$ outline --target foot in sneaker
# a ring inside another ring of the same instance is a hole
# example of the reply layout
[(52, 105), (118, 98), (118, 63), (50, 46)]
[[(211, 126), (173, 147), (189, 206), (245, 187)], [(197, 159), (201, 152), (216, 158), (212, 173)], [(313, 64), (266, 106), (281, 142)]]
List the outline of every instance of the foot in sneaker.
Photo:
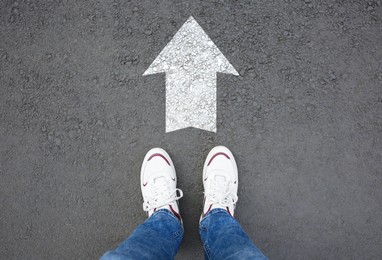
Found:
[(217, 208), (225, 209), (233, 217), (236, 204), (238, 200), (237, 194), (238, 188), (238, 171), (235, 159), (231, 151), (227, 148), (223, 146), (217, 146), (210, 151), (206, 159), (203, 170), (204, 200), (203, 212), (200, 219), (201, 220), (205, 217), (210, 210)]
[(176, 188), (177, 182), (175, 167), (170, 157), (166, 151), (160, 148), (152, 148), (146, 155), (142, 164), (141, 173), (141, 188), (144, 201), (143, 205), (143, 209), (147, 212), (149, 217), (156, 211), (160, 209), (166, 209), (173, 213), (180, 221), (181, 219), (179, 212), (178, 201), (184, 194), (181, 190)]

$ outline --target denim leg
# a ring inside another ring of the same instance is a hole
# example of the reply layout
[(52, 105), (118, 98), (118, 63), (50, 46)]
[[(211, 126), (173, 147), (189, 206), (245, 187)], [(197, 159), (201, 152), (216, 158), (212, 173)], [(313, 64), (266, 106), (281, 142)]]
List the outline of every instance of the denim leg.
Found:
[(200, 223), (200, 228), (199, 230), (202, 242), (204, 247), (206, 259), (268, 259), (254, 244), (244, 231), (237, 221), (223, 209), (213, 209), (208, 213)]
[(120, 259), (173, 259), (179, 248), (184, 232), (182, 223), (169, 211), (165, 209), (162, 209), (157, 211), (141, 225), (137, 227), (131, 235), (114, 250), (106, 252), (101, 258), (101, 260)]

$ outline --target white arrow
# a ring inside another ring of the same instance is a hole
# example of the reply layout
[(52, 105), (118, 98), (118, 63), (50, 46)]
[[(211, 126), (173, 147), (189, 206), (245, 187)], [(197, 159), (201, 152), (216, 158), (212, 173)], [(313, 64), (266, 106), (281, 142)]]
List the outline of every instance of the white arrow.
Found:
[(199, 25), (192, 16), (190, 17), (144, 73), (144, 75), (166, 72), (166, 132), (169, 132), (188, 127), (193, 127), (203, 129), (209, 131), (216, 132), (216, 73), (218, 72), (239, 75), (238, 73)]

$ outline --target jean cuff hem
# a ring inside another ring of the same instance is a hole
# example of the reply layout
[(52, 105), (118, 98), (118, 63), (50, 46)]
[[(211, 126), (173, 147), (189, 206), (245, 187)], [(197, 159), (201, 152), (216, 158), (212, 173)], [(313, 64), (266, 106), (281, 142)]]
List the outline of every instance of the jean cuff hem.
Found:
[(224, 213), (231, 216), (231, 215), (227, 212), (228, 211), (222, 208), (216, 208), (211, 210), (202, 218), (203, 219), (199, 222), (201, 222), (212, 215), (218, 213)]
[(183, 222), (170, 211), (171, 210), (165, 209), (160, 209), (156, 211), (149, 217), (152, 217), (158, 214), (166, 214), (173, 218), (177, 221), (179, 222), (183, 229)]

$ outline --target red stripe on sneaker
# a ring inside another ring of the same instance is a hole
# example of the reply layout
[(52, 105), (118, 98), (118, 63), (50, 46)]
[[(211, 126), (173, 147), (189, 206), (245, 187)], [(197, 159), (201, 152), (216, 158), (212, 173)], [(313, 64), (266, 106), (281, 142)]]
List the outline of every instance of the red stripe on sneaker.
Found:
[(230, 158), (227, 154), (222, 152), (217, 152), (219, 153), (214, 154), (208, 163), (207, 166), (209, 166), (214, 159), (219, 155), (224, 155), (227, 159), (231, 159)]
[(227, 212), (228, 212), (230, 216), (231, 214), (231, 217), (233, 217), (230, 211), (229, 207), (225, 207), (227, 208)]
[(213, 204), (211, 204), (208, 209), (205, 213), (203, 211), (203, 217), (205, 217), (211, 209), (212, 205)]
[(170, 209), (175, 216), (181, 221), (181, 216), (178, 214), (180, 213), (178, 213), (173, 209), (172, 205), (169, 205)]
[(149, 161), (154, 157), (159, 156), (163, 158), (170, 167), (172, 165), (170, 163), (165, 156), (159, 153), (156, 153), (152, 155), (148, 158), (148, 162)]

